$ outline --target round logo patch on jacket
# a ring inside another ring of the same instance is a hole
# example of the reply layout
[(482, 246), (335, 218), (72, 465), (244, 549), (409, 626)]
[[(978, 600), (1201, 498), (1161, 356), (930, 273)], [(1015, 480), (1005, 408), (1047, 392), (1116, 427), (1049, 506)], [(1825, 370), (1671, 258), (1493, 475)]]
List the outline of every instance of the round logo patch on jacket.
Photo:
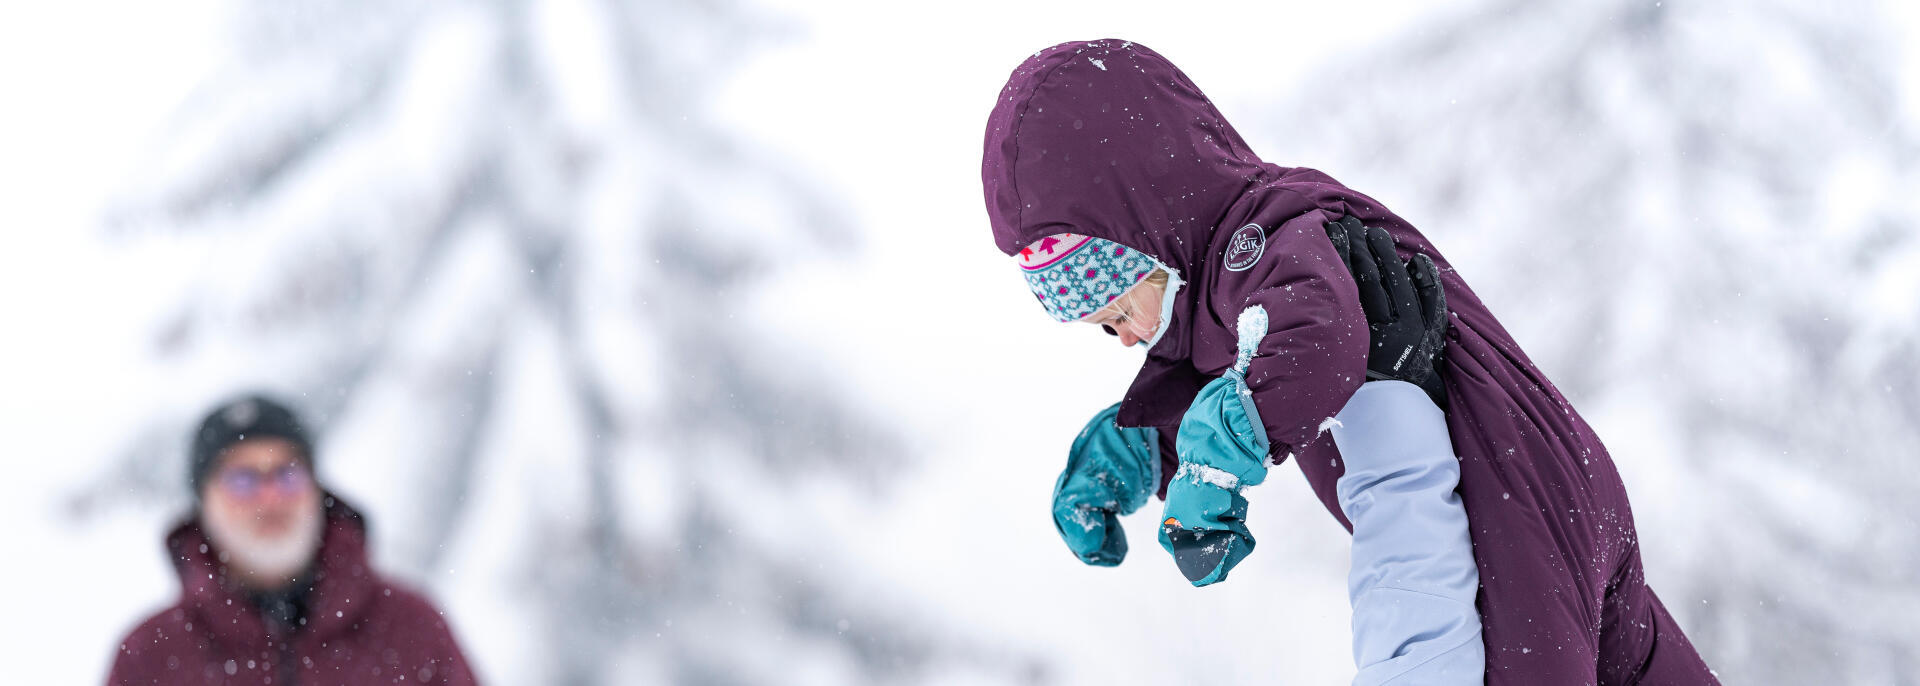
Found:
[(1263, 254), (1266, 237), (1262, 228), (1257, 224), (1248, 224), (1237, 230), (1232, 236), (1225, 252), (1225, 268), (1230, 271), (1243, 271), (1253, 266)]

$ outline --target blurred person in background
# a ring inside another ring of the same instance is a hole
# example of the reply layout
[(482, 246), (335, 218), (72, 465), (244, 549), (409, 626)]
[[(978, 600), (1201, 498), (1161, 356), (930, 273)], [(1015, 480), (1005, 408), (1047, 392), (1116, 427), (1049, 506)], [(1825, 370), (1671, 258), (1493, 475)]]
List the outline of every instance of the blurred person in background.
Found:
[(367, 552), (367, 525), (362, 515), (317, 483), (312, 442), (302, 422), (287, 406), (258, 395), (236, 399), (211, 411), (192, 438), (189, 464), (195, 511), (165, 539), (183, 590), (179, 602), (144, 621), (121, 642), (108, 682), (114, 686), (192, 684), (344, 684), (405, 683), (464, 685), (476, 683), (442, 614), (422, 596), (389, 582), (370, 567)]
[[(1158, 456), (1145, 449), (1113, 449), (1114, 460), (1071, 460), (1056, 486), (1055, 523), (1077, 556), (1089, 564), (1118, 564), (1126, 546), (1115, 518), (1139, 508), (1157, 485), (1165, 501), (1158, 541), (1195, 587), (1220, 582), (1253, 548), (1243, 488), (1264, 482), (1269, 464), (1292, 457), (1328, 512), (1355, 536), (1354, 567), (1363, 574), (1364, 555), (1395, 565), (1394, 577), (1463, 581), (1455, 546), (1427, 549), (1431, 535), (1371, 541), (1378, 532), (1420, 525), (1403, 498), (1354, 498), (1352, 477), (1374, 469), (1355, 444), (1381, 448), (1383, 418), (1399, 433), (1424, 412), (1414, 407), (1343, 432), (1347, 407), (1382, 388), (1431, 397), (1454, 453), (1477, 583), (1449, 583), (1438, 604), (1407, 593), (1370, 613), (1354, 580), (1356, 683), (1435, 683), (1400, 669), (1368, 670), (1368, 655), (1390, 658), (1432, 634), (1423, 616), (1444, 619), (1466, 600), (1453, 591), (1475, 588), (1487, 683), (1500, 685), (1575, 684), (1713, 684), (1717, 681), (1644, 578), (1637, 535), (1623, 482), (1599, 439), (1425, 237), (1378, 202), (1315, 170), (1275, 166), (1260, 159), (1191, 80), (1161, 55), (1130, 41), (1066, 42), (1035, 53), (1014, 71), (989, 116), (982, 163), (983, 190), (996, 246), (1018, 262), (1034, 295), (1057, 321), (1098, 323), (1126, 344), (1146, 347), (1146, 360), (1121, 402), (1095, 418), (1082, 437), (1133, 428), (1158, 433), (1106, 441), (1158, 444)], [(1380, 328), (1380, 311), (1424, 312), (1422, 302), (1381, 296), (1368, 282), (1412, 259), (1451, 314), (1402, 346)], [(1394, 640), (1375, 646), (1368, 638), (1367, 617), (1378, 617)], [(1369, 513), (1370, 528), (1354, 513), (1356, 504), (1401, 511)]]

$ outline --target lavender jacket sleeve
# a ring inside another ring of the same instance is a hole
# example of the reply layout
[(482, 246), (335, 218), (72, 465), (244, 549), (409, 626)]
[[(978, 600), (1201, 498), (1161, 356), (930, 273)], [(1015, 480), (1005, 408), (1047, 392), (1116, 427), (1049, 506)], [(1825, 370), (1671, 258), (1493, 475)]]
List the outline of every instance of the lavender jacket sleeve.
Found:
[(1352, 604), (1353, 648), (1358, 673), (1353, 684), (1481, 684), (1485, 662), (1480, 618), (1475, 605), (1479, 582), (1465, 511), (1456, 489), (1460, 473), (1443, 414), (1419, 387), (1398, 380), (1363, 384), (1340, 413), (1330, 430), (1347, 466), (1338, 483), (1339, 503), (1354, 527), (1348, 590)]

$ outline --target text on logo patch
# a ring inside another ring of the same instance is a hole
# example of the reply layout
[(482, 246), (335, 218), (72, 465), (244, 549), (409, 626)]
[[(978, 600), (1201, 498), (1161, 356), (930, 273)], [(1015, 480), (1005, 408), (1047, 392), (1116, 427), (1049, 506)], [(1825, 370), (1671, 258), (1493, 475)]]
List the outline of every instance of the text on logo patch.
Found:
[(1231, 237), (1225, 253), (1225, 268), (1230, 271), (1244, 271), (1257, 263), (1263, 253), (1266, 237), (1262, 228), (1257, 224), (1248, 224), (1237, 230)]

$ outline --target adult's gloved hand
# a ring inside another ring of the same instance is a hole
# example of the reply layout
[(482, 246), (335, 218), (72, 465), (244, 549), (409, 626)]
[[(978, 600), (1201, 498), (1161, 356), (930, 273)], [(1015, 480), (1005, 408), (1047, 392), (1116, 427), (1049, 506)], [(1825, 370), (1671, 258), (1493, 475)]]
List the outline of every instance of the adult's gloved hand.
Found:
[[(1174, 558), (1183, 575), (1196, 587), (1223, 581), (1231, 569), (1254, 549), (1255, 541), (1245, 525), (1247, 502), (1240, 492), (1243, 487), (1260, 483), (1264, 478), (1270, 443), (1243, 378), (1244, 364), (1204, 386), (1182, 419), (1175, 442), (1180, 465), (1168, 486), (1159, 542)], [(1258, 326), (1264, 331), (1264, 316)]]
[(1119, 516), (1135, 512), (1157, 489), (1161, 477), (1157, 430), (1150, 428), (1121, 428), (1114, 423), (1120, 406), (1116, 403), (1092, 418), (1070, 447), (1069, 461), (1056, 482), (1053, 497), (1053, 517), (1057, 529), (1071, 551), (1086, 565), (1117, 566), (1128, 552), (1124, 533), (1119, 524)]
[(1364, 227), (1358, 218), (1347, 216), (1324, 225), (1330, 240), (1351, 271), (1370, 330), (1370, 348), (1367, 370), (1368, 379), (1408, 381), (1422, 387), (1438, 406), (1446, 408), (1444, 385), (1436, 369), (1436, 359), (1444, 344), (1448, 322), (1446, 302), (1435, 263), (1426, 254), (1418, 254), (1403, 264), (1398, 258), (1390, 232), (1380, 227)]

